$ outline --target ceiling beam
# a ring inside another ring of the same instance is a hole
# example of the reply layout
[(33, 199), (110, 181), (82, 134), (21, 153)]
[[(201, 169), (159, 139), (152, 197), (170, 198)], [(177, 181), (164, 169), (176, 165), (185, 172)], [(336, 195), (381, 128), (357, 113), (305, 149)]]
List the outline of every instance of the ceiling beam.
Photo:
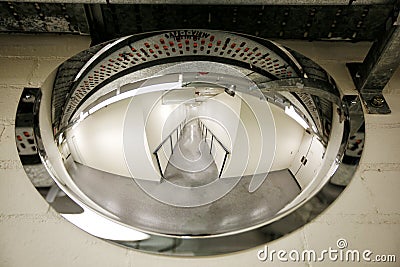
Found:
[(349, 63), (348, 66), (356, 87), (360, 93), (362, 99), (368, 112), (374, 114), (387, 114), (391, 112), (382, 94), (382, 91), (396, 70), (400, 65), (400, 24), (399, 5), (400, 1), (397, 1), (397, 8), (395, 8), (395, 14), (389, 18), (386, 24), (386, 30), (372, 46), (363, 62), (364, 63)]
[(201, 1), (191, 0), (13, 0), (15, 1), (0, 0), (0, 2), (24, 2), (47, 3), (72, 3), (95, 4), (175, 4), (184, 5), (188, 4), (203, 5), (373, 5), (378, 4), (382, 5), (387, 4), (392, 4), (396, 1), (392, 0), (205, 0)]

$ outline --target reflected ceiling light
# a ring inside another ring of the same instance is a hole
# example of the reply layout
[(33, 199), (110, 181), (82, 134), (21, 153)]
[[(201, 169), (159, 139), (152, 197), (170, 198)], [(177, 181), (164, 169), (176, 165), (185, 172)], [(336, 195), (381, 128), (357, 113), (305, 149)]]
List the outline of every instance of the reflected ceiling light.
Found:
[(60, 145), (62, 143), (63, 139), (63, 134), (65, 133), (60, 133), (60, 135), (58, 137), (58, 144)]
[(175, 82), (171, 83), (167, 83), (148, 86), (143, 87), (126, 92), (115, 96), (108, 99), (89, 109), (89, 114), (92, 114), (104, 107), (105, 107), (111, 104), (127, 98), (131, 97), (144, 93), (159, 91), (161, 90), (166, 91), (179, 88), (182, 86), (181, 82)]
[(308, 129), (309, 127), (308, 123), (296, 112), (293, 106), (286, 106), (285, 109), (285, 113), (293, 119), (298, 123), (305, 129)]
[(312, 128), (315, 133), (318, 133), (318, 130), (316, 126), (314, 125), (312, 125)]

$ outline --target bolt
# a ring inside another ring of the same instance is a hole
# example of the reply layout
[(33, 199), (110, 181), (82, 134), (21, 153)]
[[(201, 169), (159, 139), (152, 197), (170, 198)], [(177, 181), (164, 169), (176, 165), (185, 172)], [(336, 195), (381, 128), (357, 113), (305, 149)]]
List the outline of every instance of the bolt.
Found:
[(372, 100), (372, 106), (377, 107), (382, 107), (385, 102), (384, 98), (382, 97), (384, 96), (378, 95), (377, 95), (373, 97)]

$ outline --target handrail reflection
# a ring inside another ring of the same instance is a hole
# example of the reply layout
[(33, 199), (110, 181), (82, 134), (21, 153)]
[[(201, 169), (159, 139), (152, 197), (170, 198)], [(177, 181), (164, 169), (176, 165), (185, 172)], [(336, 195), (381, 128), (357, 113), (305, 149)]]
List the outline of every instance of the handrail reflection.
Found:
[[(198, 122), (200, 129), (201, 127), (201, 134), (204, 135), (205, 141), (207, 138), (207, 134), (210, 133), (211, 135), (210, 154), (212, 153), (213, 143), (214, 139), (215, 139), (225, 152), (224, 158), (219, 175), (218, 177), (220, 178), (222, 174), (228, 155), (231, 154), (230, 152), (223, 144), (208, 127), (199, 119), (198, 118)], [(205, 131), (205, 135), (204, 133)]]
[(186, 119), (185, 119), (175, 128), (171, 131), (171, 132), (157, 147), (152, 154), (156, 156), (157, 164), (161, 175), (164, 179), (164, 173), (163, 173), (159, 158), (158, 153), (158, 152), (161, 148), (166, 143), (168, 139), (170, 140), (171, 152), (171, 156), (173, 153), (174, 146), (173, 143), (172, 136), (176, 131), (176, 143), (177, 143), (181, 135), (181, 133), (186, 123)]

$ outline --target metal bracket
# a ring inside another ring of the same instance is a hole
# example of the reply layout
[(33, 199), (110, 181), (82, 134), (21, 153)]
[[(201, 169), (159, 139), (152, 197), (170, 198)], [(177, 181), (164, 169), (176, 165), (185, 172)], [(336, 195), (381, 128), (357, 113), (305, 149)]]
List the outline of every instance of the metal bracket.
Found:
[[(360, 94), (360, 97), (366, 109), (369, 114), (387, 114), (391, 113), (390, 107), (388, 105), (382, 93), (382, 89), (369, 90), (361, 89), (357, 88)], [(355, 78), (359, 78), (358, 70), (359, 70), (361, 63), (348, 63), (347, 66), (354, 81), (356, 84)]]
[(382, 94), (382, 91), (396, 70), (400, 65), (400, 18), (399, 11), (400, 1), (398, 0), (394, 6), (393, 13), (388, 19), (386, 25), (386, 29), (377, 41), (373, 44), (363, 62), (364, 63), (349, 63), (347, 65), (356, 87), (359, 92), (368, 113), (375, 114), (387, 114), (391, 112)]

